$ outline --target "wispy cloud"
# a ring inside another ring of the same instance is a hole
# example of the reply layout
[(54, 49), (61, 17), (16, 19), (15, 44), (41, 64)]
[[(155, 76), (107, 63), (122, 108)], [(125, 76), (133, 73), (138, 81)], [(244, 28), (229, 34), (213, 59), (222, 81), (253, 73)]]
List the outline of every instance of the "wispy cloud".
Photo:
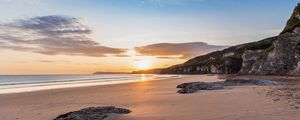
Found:
[(55, 63), (57, 61), (47, 60), (38, 60), (38, 62), (45, 63)]
[(38, 60), (35, 62), (46, 63), (66, 63), (64, 64), (68, 63), (71, 63), (71, 61), (61, 60)]
[(1, 3), (1, 1), (8, 2), (21, 2), (31, 5), (37, 5), (42, 1), (40, 0), (0, 0)]
[(59, 55), (57, 54), (68, 55), (93, 56), (95, 57), (111, 55), (119, 55), (125, 52), (125, 49), (115, 48), (100, 45), (100, 44), (92, 40), (90, 37), (93, 31), (87, 26), (82, 24), (80, 20), (76, 18), (66, 16), (56, 15), (46, 16), (37, 17), (26, 19), (20, 19), (10, 23), (0, 24), (0, 49), (8, 49), (20, 51), (29, 51), (49, 55)]
[(146, 55), (155, 56), (161, 58), (182, 58), (184, 59), (193, 57), (201, 55), (218, 50), (220, 50), (226, 48), (226, 46), (222, 46), (210, 45), (206, 43), (202, 42), (192, 42), (188, 43), (164, 43), (154, 44), (138, 47), (135, 48), (136, 52), (142, 55)]

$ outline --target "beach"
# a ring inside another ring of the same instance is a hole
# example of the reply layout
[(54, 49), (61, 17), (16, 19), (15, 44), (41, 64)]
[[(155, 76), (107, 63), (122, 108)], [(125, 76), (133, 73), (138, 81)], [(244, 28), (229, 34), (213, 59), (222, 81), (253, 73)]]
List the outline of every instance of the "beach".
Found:
[(273, 97), (267, 96), (266, 87), (262, 86), (239, 86), (228, 89), (205, 91), (201, 91), (191, 94), (180, 94), (175, 91), (179, 90), (175, 87), (182, 83), (200, 81), (220, 81), (222, 77), (215, 75), (189, 75), (177, 78), (171, 78), (163, 80), (150, 81), (144, 80), (139, 82), (98, 86), (82, 87), (59, 89), (38, 91), (25, 93), (4, 94), (0, 96), (0, 120), (51, 120), (60, 115), (68, 112), (75, 111), (88, 107), (107, 106), (114, 106), (128, 109), (132, 111), (130, 114), (122, 115), (109, 115), (107, 120), (297, 120), (300, 116), (300, 110), (292, 107), (284, 101), (274, 101)]

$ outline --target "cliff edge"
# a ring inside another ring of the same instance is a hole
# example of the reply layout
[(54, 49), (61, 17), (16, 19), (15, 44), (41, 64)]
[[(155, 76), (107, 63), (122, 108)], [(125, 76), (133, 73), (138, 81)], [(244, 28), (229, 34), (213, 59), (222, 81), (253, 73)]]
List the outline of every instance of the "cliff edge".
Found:
[(213, 73), (220, 74), (258, 74), (269, 75), (273, 74), (280, 75), (300, 75), (300, 10), (300, 2), (295, 8), (292, 15), (286, 24), (286, 26), (282, 32), (277, 36), (268, 38), (255, 42), (248, 43), (235, 46), (219, 51), (214, 52), (201, 56), (193, 58), (182, 64), (172, 66), (161, 70), (161, 74), (209, 74)]

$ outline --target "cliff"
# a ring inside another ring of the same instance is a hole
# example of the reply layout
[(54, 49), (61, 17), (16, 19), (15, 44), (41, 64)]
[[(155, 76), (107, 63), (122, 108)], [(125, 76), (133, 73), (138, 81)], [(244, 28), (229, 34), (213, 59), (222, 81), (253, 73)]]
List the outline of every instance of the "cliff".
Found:
[(300, 14), (300, 4), (298, 4), (295, 9), (291, 17), (286, 24), (286, 26), (282, 32), (278, 36), (272, 37), (255, 42), (243, 44), (235, 46), (219, 51), (214, 52), (201, 56), (193, 58), (182, 64), (172, 66), (161, 70), (161, 74), (205, 74), (209, 73), (224, 74), (261, 74), (266, 75), (270, 74), (283, 75), (300, 75)]
[(221, 51), (218, 51), (214, 52), (201, 56), (199, 56), (189, 60), (186, 62), (182, 64), (172, 66), (168, 68), (162, 69), (161, 73), (168, 74), (205, 74), (212, 73), (223, 74), (227, 73), (229, 74), (234, 73), (238, 73), (242, 68), (243, 60), (243, 56), (246, 51), (264, 51), (271, 47), (273, 43), (277, 38), (278, 37), (272, 37), (256, 42), (248, 43), (230, 47)]
[(296, 27), (300, 27), (300, 19), (299, 21), (300, 17), (300, 3), (298, 3), (298, 4), (295, 8), (292, 14), (292, 15), (289, 20), (288, 20), (284, 29), (281, 33), (282, 34), (286, 33), (287, 32), (293, 32), (293, 31)]

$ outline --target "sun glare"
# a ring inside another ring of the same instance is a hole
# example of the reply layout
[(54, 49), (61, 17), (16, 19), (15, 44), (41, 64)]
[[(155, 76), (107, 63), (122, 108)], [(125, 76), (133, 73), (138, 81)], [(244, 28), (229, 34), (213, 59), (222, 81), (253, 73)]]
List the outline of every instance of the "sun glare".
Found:
[(137, 61), (136, 65), (138, 69), (144, 70), (148, 69), (152, 67), (152, 64), (151, 60), (147, 59), (144, 59)]

